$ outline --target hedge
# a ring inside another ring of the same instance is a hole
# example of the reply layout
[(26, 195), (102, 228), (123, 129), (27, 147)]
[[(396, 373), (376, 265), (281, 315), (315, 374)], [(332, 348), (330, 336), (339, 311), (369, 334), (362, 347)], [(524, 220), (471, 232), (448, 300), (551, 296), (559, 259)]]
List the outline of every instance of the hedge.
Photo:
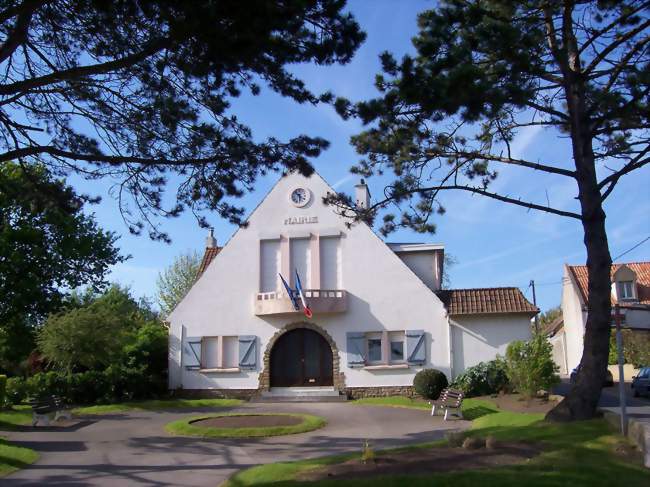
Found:
[(4, 406), (6, 401), (6, 396), (7, 376), (5, 375), (0, 375), (0, 407)]
[(136, 399), (145, 399), (159, 397), (165, 395), (167, 391), (167, 384), (166, 377), (148, 373), (141, 369), (129, 368), (118, 366), (111, 366), (103, 371), (90, 371), (68, 374), (52, 371), (39, 373), (27, 378), (13, 377), (7, 380), (6, 395), (8, 404), (19, 404), (29, 399), (52, 395), (60, 396), (66, 403), (73, 404), (105, 403)]

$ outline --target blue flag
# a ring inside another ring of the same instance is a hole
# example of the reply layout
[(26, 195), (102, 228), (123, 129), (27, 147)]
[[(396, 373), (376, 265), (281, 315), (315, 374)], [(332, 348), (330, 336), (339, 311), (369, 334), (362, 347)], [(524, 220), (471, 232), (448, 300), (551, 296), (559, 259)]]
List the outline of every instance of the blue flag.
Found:
[(279, 275), (280, 277), (294, 308), (297, 312), (300, 308), (295, 297), (295, 293), (294, 292), (286, 281), (280, 273)]

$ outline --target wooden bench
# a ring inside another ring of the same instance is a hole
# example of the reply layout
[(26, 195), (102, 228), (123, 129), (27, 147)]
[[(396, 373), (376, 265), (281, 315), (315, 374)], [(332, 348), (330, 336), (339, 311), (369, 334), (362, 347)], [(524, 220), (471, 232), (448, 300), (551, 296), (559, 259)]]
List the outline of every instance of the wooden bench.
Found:
[(48, 427), (50, 423), (50, 415), (54, 412), (54, 421), (57, 421), (62, 418), (65, 419), (72, 419), (71, 412), (66, 407), (63, 401), (59, 396), (53, 395), (37, 399), (30, 402), (31, 404), (33, 415), (32, 426), (36, 426), (39, 422)]
[(434, 416), (437, 408), (444, 410), (444, 420), (446, 421), (450, 415), (454, 415), (461, 419), (462, 419), (462, 412), (461, 408), (464, 395), (463, 391), (447, 388), (442, 391), (438, 400), (432, 402), (432, 406), (431, 415)]

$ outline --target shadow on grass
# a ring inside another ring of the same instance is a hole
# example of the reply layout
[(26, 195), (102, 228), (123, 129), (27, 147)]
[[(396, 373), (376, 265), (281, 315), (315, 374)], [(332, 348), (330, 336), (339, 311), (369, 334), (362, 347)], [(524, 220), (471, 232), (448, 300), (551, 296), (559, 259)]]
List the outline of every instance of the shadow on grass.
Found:
[(487, 415), (498, 413), (498, 411), (492, 408), (487, 407), (479, 405), (480, 406), (476, 406), (463, 409), (463, 419), (472, 421)]

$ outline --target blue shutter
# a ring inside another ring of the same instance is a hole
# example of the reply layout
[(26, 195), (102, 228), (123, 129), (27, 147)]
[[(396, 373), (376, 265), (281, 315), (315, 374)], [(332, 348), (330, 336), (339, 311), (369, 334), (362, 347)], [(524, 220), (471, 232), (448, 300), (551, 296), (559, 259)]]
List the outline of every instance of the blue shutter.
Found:
[(426, 361), (425, 334), (423, 330), (409, 330), (405, 331), (406, 337), (407, 363), (415, 365), (423, 365)]
[(187, 337), (183, 346), (182, 354), (183, 364), (186, 369), (199, 369), (201, 366), (201, 349), (202, 337)]
[(239, 359), (238, 364), (240, 369), (255, 370), (257, 366), (257, 343), (256, 336), (238, 336), (239, 344)]
[(352, 368), (365, 366), (366, 362), (366, 354), (365, 333), (361, 332), (346, 332), (347, 350), (347, 365)]

